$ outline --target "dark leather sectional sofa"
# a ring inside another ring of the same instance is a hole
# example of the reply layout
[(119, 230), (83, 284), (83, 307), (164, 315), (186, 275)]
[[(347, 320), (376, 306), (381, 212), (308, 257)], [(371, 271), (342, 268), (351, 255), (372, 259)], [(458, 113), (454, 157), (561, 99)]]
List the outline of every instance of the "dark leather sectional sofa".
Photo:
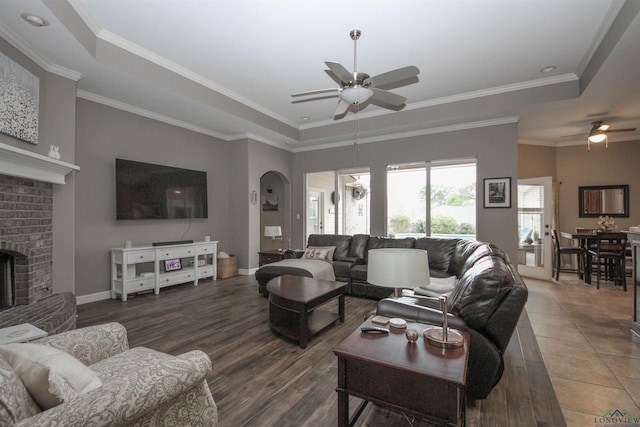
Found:
[[(393, 247), (426, 249), (428, 253), (430, 273), (432, 277), (458, 277), (452, 289), (448, 292), (449, 326), (469, 333), (471, 337), (467, 383), (467, 395), (469, 399), (485, 399), (501, 377), (504, 369), (503, 355), (514, 331), (527, 299), (528, 292), (524, 283), (506, 254), (494, 245), (474, 240), (431, 238), (417, 238), (394, 239), (364, 235), (309, 235), (308, 246), (336, 246), (333, 263), (336, 280), (348, 282), (347, 291), (351, 295), (382, 299), (377, 306), (376, 313), (389, 317), (400, 317), (410, 321), (442, 325), (441, 312), (434, 309), (432, 304), (410, 297), (388, 299), (394, 290), (370, 285), (366, 280), (368, 249)], [(262, 267), (256, 274), (259, 283), (282, 274), (288, 273)], [(290, 252), (291, 257), (301, 255)]]

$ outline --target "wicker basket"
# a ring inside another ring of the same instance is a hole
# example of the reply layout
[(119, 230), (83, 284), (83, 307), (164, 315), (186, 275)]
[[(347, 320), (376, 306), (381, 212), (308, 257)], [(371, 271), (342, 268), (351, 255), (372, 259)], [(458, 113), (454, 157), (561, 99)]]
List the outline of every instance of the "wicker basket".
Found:
[(229, 258), (217, 258), (217, 278), (222, 279), (232, 277), (238, 275), (238, 258), (234, 255), (230, 255)]

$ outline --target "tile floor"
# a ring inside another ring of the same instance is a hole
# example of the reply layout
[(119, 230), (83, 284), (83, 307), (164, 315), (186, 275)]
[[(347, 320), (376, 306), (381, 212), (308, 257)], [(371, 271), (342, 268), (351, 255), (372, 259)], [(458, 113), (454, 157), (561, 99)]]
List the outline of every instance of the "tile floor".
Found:
[(599, 291), (594, 285), (588, 285), (570, 274), (560, 276), (559, 282), (523, 278), (529, 289), (529, 297), (526, 308), (555, 391), (568, 427), (594, 426), (597, 419), (611, 409), (625, 410), (634, 416), (640, 416), (640, 339), (631, 332), (633, 292), (631, 288), (625, 293), (621, 287), (601, 283)]

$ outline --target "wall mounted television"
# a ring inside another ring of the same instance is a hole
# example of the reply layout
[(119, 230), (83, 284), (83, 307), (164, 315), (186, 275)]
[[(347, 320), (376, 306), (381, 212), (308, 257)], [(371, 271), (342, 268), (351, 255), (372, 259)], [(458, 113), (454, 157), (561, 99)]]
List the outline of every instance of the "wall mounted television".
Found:
[(208, 218), (207, 186), (207, 176), (206, 172), (140, 162), (116, 158), (115, 166), (116, 186), (116, 207), (118, 220), (141, 219)]

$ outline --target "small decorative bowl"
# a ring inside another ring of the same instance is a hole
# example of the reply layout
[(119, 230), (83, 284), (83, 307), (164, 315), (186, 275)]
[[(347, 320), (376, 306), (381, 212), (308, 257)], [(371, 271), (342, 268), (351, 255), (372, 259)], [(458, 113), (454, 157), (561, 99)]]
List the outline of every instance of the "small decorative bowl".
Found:
[(413, 329), (407, 329), (407, 332), (406, 330), (405, 335), (407, 339), (410, 343), (414, 343), (418, 340), (419, 336), (419, 332)]

